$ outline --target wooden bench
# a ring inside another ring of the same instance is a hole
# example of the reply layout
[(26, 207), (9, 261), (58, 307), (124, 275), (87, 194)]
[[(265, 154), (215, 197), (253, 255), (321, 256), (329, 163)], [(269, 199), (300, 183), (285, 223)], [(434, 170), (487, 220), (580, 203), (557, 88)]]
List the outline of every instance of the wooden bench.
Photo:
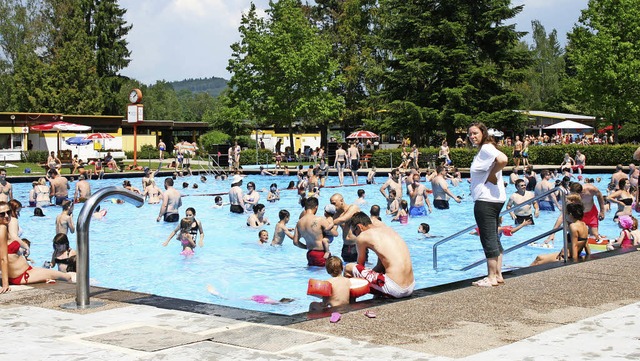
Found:
[(371, 159), (371, 154), (364, 154), (360, 159), (360, 163), (362, 168), (369, 168), (369, 163)]

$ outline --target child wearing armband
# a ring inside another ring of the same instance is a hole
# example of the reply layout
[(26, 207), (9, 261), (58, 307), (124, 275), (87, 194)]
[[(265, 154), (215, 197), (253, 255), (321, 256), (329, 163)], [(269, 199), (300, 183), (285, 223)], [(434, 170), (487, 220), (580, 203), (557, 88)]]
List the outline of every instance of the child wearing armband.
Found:
[(325, 266), (327, 273), (332, 276), (331, 278), (326, 281), (332, 286), (330, 288), (331, 292), (329, 296), (322, 296), (322, 302), (313, 302), (310, 304), (309, 311), (319, 311), (328, 307), (336, 307), (348, 304), (350, 297), (350, 291), (351, 283), (349, 279), (343, 276), (343, 264), (341, 259), (336, 256), (332, 256), (327, 259)]

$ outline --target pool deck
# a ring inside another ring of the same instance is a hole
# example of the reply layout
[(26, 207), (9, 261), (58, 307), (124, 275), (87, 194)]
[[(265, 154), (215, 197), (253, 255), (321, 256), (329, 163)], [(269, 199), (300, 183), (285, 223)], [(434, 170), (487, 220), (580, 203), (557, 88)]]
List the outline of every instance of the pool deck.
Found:
[[(330, 323), (328, 317), (302, 315), (292, 318), (293, 323), (275, 324), (269, 315), (249, 322), (242, 311), (235, 311), (239, 317), (230, 317), (211, 305), (175, 300), (153, 301), (153, 296), (91, 287), (91, 305), (104, 302), (102, 307), (80, 310), (64, 310), (59, 305), (74, 301), (75, 285), (63, 283), (16, 287), (8, 294), (0, 296), (0, 331), (4, 345), (0, 351), (0, 359), (11, 360), (305, 360), (541, 360), (639, 359), (640, 355), (640, 279), (637, 275), (640, 253), (632, 249), (582, 263), (517, 270), (506, 275), (506, 285), (489, 288), (471, 287), (468, 282), (419, 291), (410, 299), (395, 301), (373, 300), (342, 310), (342, 319), (337, 323)], [(377, 318), (365, 318), (364, 309), (376, 312)]]

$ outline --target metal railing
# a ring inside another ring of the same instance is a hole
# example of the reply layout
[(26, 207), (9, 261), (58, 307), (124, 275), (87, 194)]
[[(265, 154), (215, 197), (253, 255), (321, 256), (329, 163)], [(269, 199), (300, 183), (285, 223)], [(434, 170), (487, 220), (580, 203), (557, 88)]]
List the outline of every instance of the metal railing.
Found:
[(93, 214), (101, 201), (107, 197), (112, 196), (132, 204), (140, 208), (144, 203), (144, 199), (140, 194), (134, 193), (124, 188), (111, 186), (103, 188), (92, 195), (84, 204), (78, 216), (77, 233), (77, 259), (76, 290), (76, 303), (66, 304), (61, 306), (65, 308), (77, 308), (82, 309), (91, 307), (89, 297), (89, 227)]
[[(565, 193), (562, 187), (556, 187), (550, 190), (507, 210), (502, 211), (499, 215), (501, 216), (512, 212), (516, 210), (546, 197), (553, 193), (559, 192), (561, 194), (562, 210), (562, 226), (543, 233), (510, 248), (505, 250), (503, 254), (509, 253), (526, 245), (563, 229), (563, 235), (565, 254), (567, 254), (567, 244), (566, 235), (567, 225), (566, 220)], [(439, 246), (452, 240), (463, 234), (467, 233), (475, 228), (477, 224), (474, 224), (439, 241), (433, 245), (433, 269), (437, 271), (438, 263), (438, 255), (437, 250)], [(463, 272), (486, 262), (486, 258), (461, 269)]]

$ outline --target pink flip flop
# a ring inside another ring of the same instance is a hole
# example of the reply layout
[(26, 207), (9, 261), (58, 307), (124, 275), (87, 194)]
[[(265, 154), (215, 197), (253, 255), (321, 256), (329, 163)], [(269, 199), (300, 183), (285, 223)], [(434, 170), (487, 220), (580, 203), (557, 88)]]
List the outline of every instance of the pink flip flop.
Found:
[(333, 312), (331, 315), (330, 320), (331, 323), (337, 323), (341, 318), (341, 314), (337, 312)]
[(363, 314), (367, 317), (370, 318), (376, 318), (376, 314), (372, 311), (367, 311)]

